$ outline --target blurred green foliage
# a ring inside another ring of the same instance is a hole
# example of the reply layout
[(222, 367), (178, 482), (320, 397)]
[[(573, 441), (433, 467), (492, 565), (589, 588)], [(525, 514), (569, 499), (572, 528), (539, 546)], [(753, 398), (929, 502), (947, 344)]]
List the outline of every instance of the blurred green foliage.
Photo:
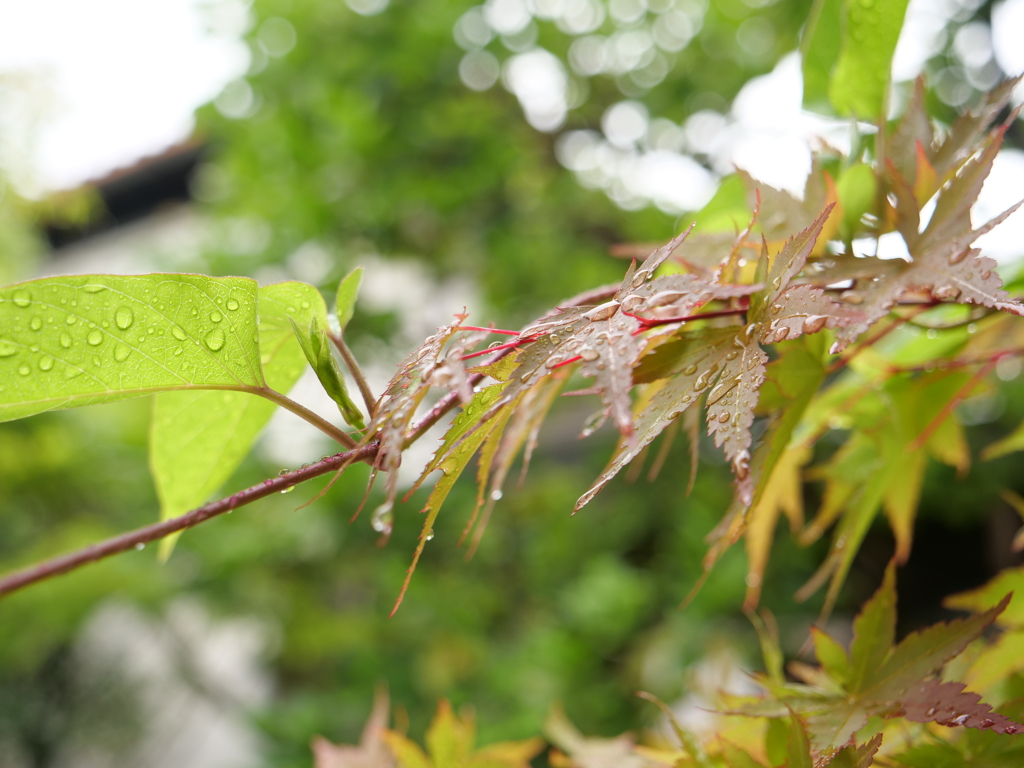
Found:
[[(152, 551), (127, 554), (0, 602), (0, 742), (16, 742), (35, 766), (52, 765), (74, 717), (103, 703), (76, 701), (68, 659), (84, 619), (106, 599), (127, 599), (158, 616), (176, 595), (196, 595), (218, 616), (256, 615), (280, 633), (266, 660), (278, 685), (272, 705), (254, 715), (269, 740), (271, 766), (308, 766), (308, 739), (315, 733), (353, 743), (378, 681), (388, 680), (393, 701), (408, 710), (412, 733), (422, 733), (440, 696), (477, 705), (484, 742), (536, 733), (551, 702), (560, 700), (585, 732), (621, 733), (651, 715), (631, 694), (641, 687), (669, 701), (683, 693), (688, 665), (732, 642), (756, 655), (750, 626), (736, 616), (746, 571), (740, 551), (730, 551), (687, 611), (676, 610), (701, 572), (705, 537), (729, 502), (730, 479), (709, 450), (692, 496), (683, 493), (689, 463), (684, 439), (677, 442), (656, 482), (614, 483), (578, 517), (568, 517), (574, 500), (599, 472), (612, 447), (609, 433), (583, 444), (563, 439), (581, 426), (586, 413), (566, 405), (545, 436), (524, 487), (506, 496), (473, 561), (463, 562), (454, 545), (474, 498), (470, 483), (456, 485), (401, 611), (386, 619), (415, 545), (422, 494), (399, 509), (390, 545), (379, 550), (366, 519), (347, 522), (363, 493), (365, 470), (348, 473), (323, 497), (302, 509), (324, 482), (263, 503), (184, 535), (169, 563), (160, 567)], [(229, 118), (211, 104), (199, 112), (200, 133), (213, 147), (195, 182), (196, 194), (227, 237), (204, 257), (212, 274), (239, 274), (284, 264), (305, 242), (318, 242), (332, 257), (320, 287), (328, 291), (367, 253), (423, 259), (439, 274), (469, 274), (485, 291), (487, 307), (475, 308), (474, 320), (519, 323), (573, 292), (621, 278), (623, 264), (606, 256), (613, 242), (663, 240), (677, 228), (674, 218), (651, 208), (625, 213), (599, 191), (583, 189), (556, 160), (553, 138), (527, 125), (515, 97), (499, 86), (477, 93), (462, 85), (452, 26), (472, 4), (445, 0), (396, 1), (380, 16), (362, 17), (334, 0), (258, 0), (253, 4), (251, 107)], [(134, 401), (0, 425), (1, 568), (9, 569), (156, 519), (158, 505), (145, 461), (149, 403)], [(569, 128), (596, 128), (605, 109), (625, 97), (643, 100), (653, 113), (679, 121), (705, 107), (724, 111), (741, 86), (795, 46), (808, 3), (719, 1), (708, 6), (699, 35), (671, 59), (658, 83), (626, 74), (578, 78), (584, 97), (568, 116)], [(968, 526), (997, 505), (1000, 488), (1016, 485), (1014, 456), (974, 468), (969, 490), (948, 469), (932, 466), (921, 515)], [(765, 583), (763, 603), (778, 613), (784, 628), (806, 626), (817, 606), (796, 607), (791, 598), (819, 558), (780, 535)], [(30, 211), (0, 192), (0, 281), (22, 277), (39, 249)], [(1024, 417), (1024, 393), (1009, 389), (1002, 419), (971, 431), (974, 448), (982, 447)], [(283, 57), (267, 57), (259, 35), (272, 18), (286, 18), (296, 32), (296, 46)], [(347, 331), (355, 340), (389, 336), (395, 319), (358, 309)], [(278, 469), (253, 456), (227, 485), (233, 489), (257, 482)], [(538, 42), (564, 59), (572, 39), (549, 22), (539, 23)], [(740, 29), (753, 17), (772, 37), (755, 52), (742, 47)], [(496, 39), (489, 47), (502, 60), (510, 55)], [(872, 590), (853, 576), (853, 593)], [(722, 211), (735, 202), (724, 189)]]

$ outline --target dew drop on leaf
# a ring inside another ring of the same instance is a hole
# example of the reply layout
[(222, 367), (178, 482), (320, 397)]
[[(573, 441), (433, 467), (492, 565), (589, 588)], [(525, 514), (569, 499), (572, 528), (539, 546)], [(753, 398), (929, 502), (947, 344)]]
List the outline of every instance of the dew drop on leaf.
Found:
[(59, 339), (60, 344), (64, 349), (70, 348), (72, 342), (71, 335), (66, 332), (61, 332)]
[(727, 411), (723, 411), (718, 417), (718, 421), (721, 423), (725, 423), (729, 421), (731, 414)]
[(115, 350), (115, 359), (119, 362), (123, 362), (131, 355), (131, 348), (124, 344), (119, 343)]
[(596, 360), (599, 356), (598, 352), (590, 347), (585, 347), (579, 352), (582, 359), (589, 362)]
[(101, 285), (87, 285), (83, 287), (84, 291), (88, 293), (98, 293), (106, 290), (106, 287)]
[(215, 323), (219, 323), (223, 318), (222, 314), (218, 311), (214, 310), (210, 315), (210, 320)]
[(69, 315), (66, 321), (67, 325), (73, 325), (77, 323), (77, 317), (73, 315)]
[(99, 345), (103, 341), (103, 336), (102, 332), (98, 329), (92, 329), (87, 336), (87, 341), (89, 345), (95, 346)]
[(28, 307), (32, 302), (31, 294), (27, 291), (23, 290), (17, 290), (13, 296), (13, 303), (20, 308)]
[(54, 364), (54, 360), (51, 356), (45, 355), (40, 360), (38, 364), (40, 370), (44, 371), (48, 371), (52, 369)]
[(827, 316), (819, 315), (811, 315), (804, 319), (802, 326), (803, 333), (808, 334), (816, 333), (822, 330), (828, 320)]
[(226, 305), (227, 309), (231, 311), (236, 311), (239, 307), (239, 303), (233, 299), (229, 299)]
[(17, 353), (18, 347), (11, 341), (4, 339), (0, 339), (0, 357), (10, 357)]
[(65, 371), (65, 376), (67, 379), (71, 379), (75, 378), (80, 375), (81, 371), (77, 368), (73, 367), (68, 367)]
[(175, 325), (172, 325), (171, 328), (172, 335), (177, 339), (181, 341), (185, 340), (187, 337), (184, 331), (179, 327)]
[(215, 328), (206, 335), (204, 339), (204, 342), (211, 351), (216, 352), (223, 348), (225, 341), (224, 332), (219, 328)]
[(30, 326), (33, 330), (38, 331), (42, 328), (43, 322), (40, 317), (34, 317), (30, 322)]
[(115, 323), (119, 329), (124, 330), (130, 328), (134, 321), (134, 317), (130, 308), (126, 307), (119, 307), (115, 313)]
[(26, 376), (30, 374), (30, 369), (28, 365), (21, 365), (18, 370), (21, 375)]
[(683, 370), (683, 374), (687, 376), (693, 375), (697, 370), (697, 365), (690, 365)]

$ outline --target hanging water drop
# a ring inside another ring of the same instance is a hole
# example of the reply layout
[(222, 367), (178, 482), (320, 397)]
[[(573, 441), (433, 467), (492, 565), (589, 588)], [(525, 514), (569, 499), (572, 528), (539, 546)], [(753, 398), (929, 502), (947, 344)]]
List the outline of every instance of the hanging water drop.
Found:
[(379, 533), (390, 535), (392, 529), (393, 521), (392, 502), (385, 502), (376, 508), (371, 515), (371, 527)]
[(828, 317), (820, 315), (810, 315), (804, 319), (802, 327), (803, 333), (808, 334), (816, 333), (822, 330), (827, 323)]
[(297, 486), (293, 485), (285, 488), (280, 491), (281, 494), (286, 494), (291, 492), (294, 491)]
[(503, 496), (503, 492), (499, 489), (494, 491), (490, 494), (490, 498), (494, 501), (499, 501)]
[(134, 317), (132, 311), (127, 307), (119, 307), (115, 313), (115, 322), (118, 328), (122, 330), (127, 330), (134, 323)]
[(434, 538), (435, 534), (433, 530), (434, 529), (431, 529), (426, 533), (425, 538), (426, 541), (430, 541)]
[(134, 548), (138, 551), (142, 551), (145, 547), (145, 543), (143, 542), (140, 542), (136, 543)]

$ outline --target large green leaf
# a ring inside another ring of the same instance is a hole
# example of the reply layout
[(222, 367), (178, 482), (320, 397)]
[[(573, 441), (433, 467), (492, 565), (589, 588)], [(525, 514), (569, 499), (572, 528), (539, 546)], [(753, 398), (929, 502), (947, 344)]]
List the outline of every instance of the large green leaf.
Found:
[(908, 0), (844, 0), (841, 19), (842, 29), (839, 56), (834, 68), (829, 86), (829, 98), (839, 113), (876, 122), (883, 114), (890, 78), (891, 63), (905, 16)]
[(801, 42), (803, 85), (803, 106), (820, 111), (828, 111), (828, 91), (832, 68), (837, 60), (840, 47), (841, 33), (842, 0), (815, 0), (804, 30)]
[(21, 418), (42, 412), (113, 401), (168, 390), (209, 389), (244, 390), (263, 386), (257, 334), (255, 281), (245, 278), (213, 278), (195, 275), (155, 274), (139, 276), (98, 275), (45, 278), (0, 289), (0, 422)]
[[(161, 504), (161, 519), (176, 517), (205, 502), (237, 469), (276, 407), (274, 403), (244, 392), (218, 391), (179, 391), (161, 393), (156, 397), (150, 437), (150, 464)], [(261, 360), (268, 387), (285, 394), (297, 381), (305, 367), (305, 358), (293, 334), (289, 319), (305, 325), (314, 317), (324, 320), (326, 313), (324, 301), (315, 287), (301, 283), (288, 282), (259, 289), (259, 329)]]

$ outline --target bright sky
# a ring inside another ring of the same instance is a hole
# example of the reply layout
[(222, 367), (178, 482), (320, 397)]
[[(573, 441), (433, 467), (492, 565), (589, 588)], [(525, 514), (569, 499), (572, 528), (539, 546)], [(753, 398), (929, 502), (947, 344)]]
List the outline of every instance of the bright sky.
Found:
[[(4, 131), (3, 160), (12, 169), (20, 186), (30, 189), (69, 187), (161, 150), (189, 136), (195, 108), (216, 96), (226, 83), (244, 73), (248, 65), (248, 49), (238, 40), (248, 21), (245, 3), (199, 0), (0, 0), (0, 77), (18, 76), (18, 88), (0, 90), (0, 111), (8, 122), (0, 122), (0, 131)], [(25, 130), (33, 122), (40, 130)]]

